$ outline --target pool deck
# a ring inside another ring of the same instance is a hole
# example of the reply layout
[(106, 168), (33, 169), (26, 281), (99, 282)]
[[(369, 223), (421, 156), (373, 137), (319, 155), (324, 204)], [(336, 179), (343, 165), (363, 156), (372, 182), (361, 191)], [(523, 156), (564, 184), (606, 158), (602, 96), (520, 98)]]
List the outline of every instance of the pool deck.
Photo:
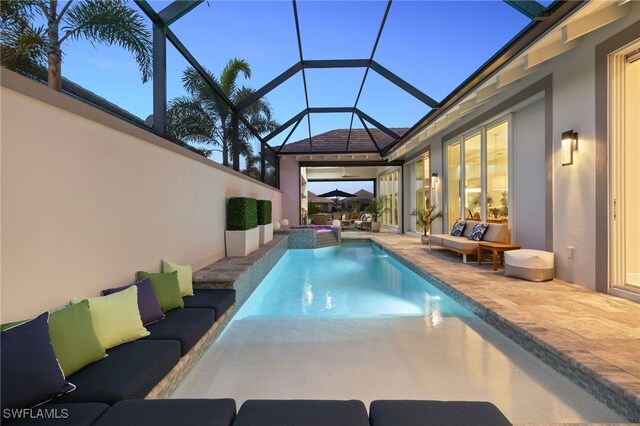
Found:
[[(557, 279), (542, 283), (530, 282), (505, 276), (503, 268), (494, 273), (489, 262), (479, 265), (475, 262), (463, 264), (460, 257), (453, 252), (437, 249), (429, 250), (427, 245), (423, 245), (418, 237), (389, 233), (342, 232), (342, 240), (369, 239), (423, 271), (433, 276), (489, 312), (493, 317), (518, 331), (547, 352), (569, 364), (573, 370), (603, 386), (595, 386), (579, 383), (591, 387), (590, 392), (601, 400), (615, 400), (636, 421), (640, 408), (640, 305), (634, 302), (589, 290)], [(581, 382), (580, 378), (571, 377), (573, 381)], [(555, 365), (555, 369), (562, 370), (566, 368)], [(566, 375), (572, 376), (572, 372), (562, 371)]]

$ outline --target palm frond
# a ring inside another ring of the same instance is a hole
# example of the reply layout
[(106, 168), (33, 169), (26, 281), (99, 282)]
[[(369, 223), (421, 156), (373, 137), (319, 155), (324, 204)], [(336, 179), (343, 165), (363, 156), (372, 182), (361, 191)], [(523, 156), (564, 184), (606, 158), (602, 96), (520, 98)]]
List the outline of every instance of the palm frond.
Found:
[(65, 34), (60, 39), (60, 43), (69, 38), (76, 39), (85, 38), (92, 43), (105, 44), (115, 44), (134, 54), (140, 70), (142, 81), (147, 82), (152, 76), (153, 65), (152, 60), (152, 48), (151, 33), (141, 15), (134, 9), (126, 5), (123, 0), (86, 0), (82, 2), (74, 3), (68, 10), (62, 20), (63, 24), (62, 30)]
[(29, 28), (24, 29), (18, 34), (13, 34), (5, 36), (4, 31), (2, 35), (1, 52), (1, 60), (2, 66), (32, 78), (40, 80), (46, 77), (47, 52), (46, 51), (46, 30), (43, 28)]
[(185, 142), (206, 144), (211, 145), (219, 145), (221, 144), (216, 127), (216, 121), (207, 110), (202, 107), (201, 103), (196, 100), (186, 97), (179, 97), (172, 100), (169, 104), (167, 111), (167, 126), (168, 132), (171, 137)]
[(6, 0), (0, 2), (0, 38), (1, 50), (0, 54), (2, 65), (12, 70), (35, 79), (42, 79), (46, 74), (47, 55), (46, 51), (47, 39), (47, 30), (43, 27), (33, 27), (33, 20), (38, 9), (34, 1), (24, 1)]
[(244, 60), (234, 58), (227, 63), (220, 76), (220, 85), (221, 89), (229, 98), (233, 98), (236, 90), (238, 76), (242, 73), (245, 79), (251, 78), (251, 69), (249, 64)]

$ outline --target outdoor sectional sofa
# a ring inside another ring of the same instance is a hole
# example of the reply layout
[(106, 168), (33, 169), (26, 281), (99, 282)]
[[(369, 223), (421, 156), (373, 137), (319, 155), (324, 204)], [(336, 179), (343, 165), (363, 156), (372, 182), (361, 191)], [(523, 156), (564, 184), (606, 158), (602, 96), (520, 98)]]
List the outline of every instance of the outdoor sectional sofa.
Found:
[[(69, 422), (75, 426), (91, 425), (98, 426), (146, 426), (169, 425), (210, 426), (284, 426), (289, 425), (312, 426), (506, 426), (512, 425), (498, 408), (487, 402), (408, 400), (379, 400), (371, 402), (368, 415), (364, 402), (356, 400), (246, 400), (236, 414), (236, 402), (232, 399), (178, 399), (144, 400), (137, 399), (120, 401), (111, 406), (103, 403), (48, 404), (47, 407), (60, 413), (67, 409)], [(13, 420), (10, 425), (47, 425), (66, 424), (60, 419)]]
[[(196, 289), (193, 296), (183, 298), (185, 307), (167, 312), (166, 318), (146, 327), (150, 333), (147, 337), (119, 345), (107, 350), (108, 356), (83, 368), (67, 377), (68, 381), (77, 386), (75, 390), (60, 396), (37, 408), (61, 413), (63, 408), (68, 410), (70, 423), (75, 425), (92, 424), (99, 417), (117, 407), (116, 413), (125, 409), (116, 403), (120, 401), (162, 396), (180, 380), (185, 373), (185, 364), (196, 359), (190, 359), (190, 351), (197, 345), (202, 346), (215, 328), (215, 324), (229, 309), (235, 303), (236, 293), (234, 289)], [(59, 419), (2, 420), (5, 424), (37, 424), (41, 420), (49, 420), (54, 423), (61, 424)], [(206, 403), (197, 404), (190, 410), (195, 419), (200, 418), (198, 412), (204, 410), (213, 412)], [(142, 424), (136, 416), (136, 421), (131, 420), (130, 424)], [(235, 414), (235, 402), (229, 400), (232, 404), (233, 418)], [(229, 403), (215, 403), (216, 406), (221, 404), (228, 408)], [(175, 417), (176, 424), (180, 423), (180, 419)], [(228, 424), (215, 422), (210, 424)], [(186, 409), (190, 403), (185, 402)]]
[[(465, 228), (462, 236), (453, 236), (449, 234), (431, 234), (429, 237), (429, 249), (433, 246), (438, 246), (459, 253), (463, 255), (463, 262), (466, 263), (468, 254), (477, 255), (479, 241), (470, 240), (468, 237), (471, 233), (475, 225), (480, 222), (476, 221), (467, 220)], [(500, 242), (498, 243), (506, 242), (508, 234), (507, 235), (508, 228), (507, 224), (497, 223), (490, 223), (481, 241)]]

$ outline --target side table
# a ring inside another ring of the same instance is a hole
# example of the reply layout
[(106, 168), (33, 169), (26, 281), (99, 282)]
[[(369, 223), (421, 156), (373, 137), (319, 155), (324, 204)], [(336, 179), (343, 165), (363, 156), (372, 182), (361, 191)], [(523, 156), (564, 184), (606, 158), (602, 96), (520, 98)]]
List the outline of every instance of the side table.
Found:
[(498, 259), (499, 257), (501, 267), (504, 265), (504, 251), (515, 250), (522, 248), (520, 247), (522, 246), (513, 244), (492, 242), (486, 241), (480, 241), (478, 247), (478, 252), (477, 256), (479, 266), (482, 262), (482, 254), (483, 250), (487, 250), (492, 252), (493, 262), (493, 271), (497, 271), (498, 263)]

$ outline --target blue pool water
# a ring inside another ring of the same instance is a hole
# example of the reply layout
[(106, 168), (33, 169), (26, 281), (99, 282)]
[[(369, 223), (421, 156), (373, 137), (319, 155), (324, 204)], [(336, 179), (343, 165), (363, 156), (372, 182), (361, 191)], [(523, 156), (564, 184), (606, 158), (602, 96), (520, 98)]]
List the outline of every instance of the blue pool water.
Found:
[(234, 318), (239, 319), (247, 317), (364, 317), (428, 315), (434, 323), (447, 316), (470, 317), (471, 313), (412, 271), (377, 247), (371, 244), (345, 244), (340, 246), (311, 250), (288, 250), (278, 263), (270, 272)]

